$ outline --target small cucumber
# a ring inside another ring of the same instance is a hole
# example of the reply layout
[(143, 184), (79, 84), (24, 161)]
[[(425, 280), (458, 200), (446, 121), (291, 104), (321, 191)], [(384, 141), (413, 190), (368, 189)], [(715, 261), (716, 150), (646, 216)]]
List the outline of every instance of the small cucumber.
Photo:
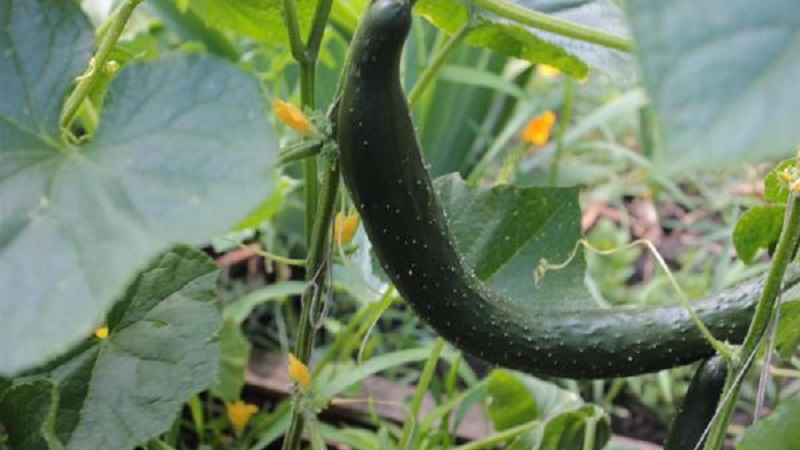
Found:
[[(425, 165), (400, 80), (400, 57), (412, 21), (409, 0), (374, 0), (365, 12), (352, 42), (337, 114), (337, 136), (343, 177), (358, 210), (378, 259), (401, 294), (422, 318), (452, 343), (493, 363), (535, 374), (577, 378), (603, 378), (635, 375), (686, 364), (714, 354), (682, 306), (641, 307), (632, 309), (544, 310), (520, 306), (492, 292), (475, 275), (457, 251), (446, 220)], [(743, 339), (762, 283), (751, 282), (736, 289), (694, 304), (695, 309), (718, 339), (736, 341)]]
[(724, 359), (718, 355), (701, 362), (690, 384), (687, 394), (673, 423), (668, 437), (664, 446), (664, 450), (693, 450), (699, 447), (698, 443), (706, 428), (713, 418), (724, 388), (727, 371)]

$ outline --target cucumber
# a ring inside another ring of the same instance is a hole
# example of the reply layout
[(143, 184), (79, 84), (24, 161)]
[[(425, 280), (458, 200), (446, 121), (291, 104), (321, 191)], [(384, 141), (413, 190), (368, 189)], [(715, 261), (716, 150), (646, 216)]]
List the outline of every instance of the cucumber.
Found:
[(719, 356), (715, 356), (702, 362), (698, 368), (690, 384), (687, 394), (673, 423), (664, 446), (664, 450), (693, 450), (702, 446), (699, 442), (704, 433), (706, 428), (713, 418), (724, 388), (727, 371), (724, 359)]
[[(647, 373), (689, 363), (714, 354), (682, 306), (643, 307), (634, 309), (544, 310), (517, 305), (491, 291), (475, 275), (458, 252), (425, 165), (399, 77), (400, 57), (412, 21), (409, 0), (374, 0), (363, 15), (351, 46), (336, 117), (341, 169), (347, 187), (360, 214), (376, 256), (402, 296), (427, 323), (456, 346), (490, 362), (533, 374), (577, 378), (609, 378)], [(762, 283), (751, 282), (731, 291), (693, 305), (717, 338), (739, 342), (746, 332)]]

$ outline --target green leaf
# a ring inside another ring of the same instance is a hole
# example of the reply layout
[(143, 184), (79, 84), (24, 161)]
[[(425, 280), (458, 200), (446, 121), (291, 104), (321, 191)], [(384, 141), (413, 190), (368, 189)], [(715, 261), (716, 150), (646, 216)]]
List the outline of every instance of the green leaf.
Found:
[(53, 429), (53, 419), (58, 406), (59, 397), (54, 385), (48, 380), (41, 379), (15, 383), (7, 392), (0, 402), (0, 420), (8, 434), (9, 442), (15, 450), (59, 449), (63, 448), (54, 436)]
[(251, 345), (241, 331), (240, 324), (232, 320), (225, 320), (219, 336), (220, 354), (219, 365), (214, 382), (211, 387), (212, 393), (224, 400), (230, 401), (239, 399), (244, 382), (244, 373), (250, 356)]
[(538, 419), (540, 415), (536, 399), (529, 392), (527, 388), (513, 372), (506, 370), (493, 370), (488, 378), (488, 392), (490, 396), (490, 402), (487, 411), (496, 430), (502, 431), (527, 422)]
[[(589, 66), (610, 74), (630, 76), (632, 65), (628, 56), (621, 52), (593, 44), (553, 34), (507, 20), (485, 11), (474, 10), (473, 28), (465, 40), (469, 44), (490, 49), (506, 55), (556, 67), (572, 77), (583, 78), (588, 74)], [(612, 0), (593, 0), (568, 4), (546, 0), (516, 0), (513, 2), (527, 8), (549, 13), (558, 18), (623, 36), (628, 33), (622, 13)], [(454, 33), (469, 21), (469, 5), (459, 0), (419, 0), (415, 7), (416, 11), (435, 26), (450, 34)]]
[(591, 404), (560, 414), (546, 424), (538, 450), (585, 450), (584, 442), (587, 434), (587, 427), (595, 426), (594, 445), (588, 448), (596, 450), (601, 450), (610, 438), (611, 431), (608, 416), (601, 408)]
[(534, 421), (540, 421), (540, 425), (514, 441), (508, 448), (539, 450), (582, 450), (587, 426), (595, 426), (594, 450), (602, 448), (610, 437), (610, 427), (608, 417), (603, 410), (593, 405), (585, 405), (581, 399), (573, 393), (562, 389), (552, 384), (524, 374), (504, 369), (495, 369), (489, 376), (487, 391), (489, 398), (488, 414), (496, 429), (500, 431)]
[[(578, 190), (574, 188), (522, 188), (511, 186), (499, 186), (491, 188), (473, 187), (463, 182), (457, 174), (436, 179), (435, 187), (447, 215), (459, 249), (478, 276), (496, 292), (520, 304), (538, 308), (576, 307), (593, 304), (583, 282), (585, 263), (580, 253), (565, 269), (549, 271), (537, 286), (534, 274), (542, 257), (555, 264), (567, 260), (581, 236)], [(533, 297), (536, 305), (530, 304)]]
[(785, 205), (763, 205), (752, 207), (743, 213), (738, 220), (733, 232), (733, 242), (740, 259), (747, 263), (753, 262), (759, 249), (769, 249), (776, 244), (780, 236), (785, 209)]
[(167, 431), (186, 398), (206, 388), (214, 379), (219, 351), (217, 336), (221, 319), (215, 303), (216, 268), (204, 253), (185, 247), (176, 247), (158, 258), (138, 276), (108, 316), (109, 335), (106, 339), (91, 338), (65, 356), (36, 371), (35, 378), (55, 385), (61, 402), (54, 420), (54, 431), (66, 449), (83, 450), (118, 448), (131, 448)]
[(490, 374), (487, 387), (490, 400), (488, 412), (496, 430), (500, 431), (535, 420), (544, 421), (566, 411), (580, 407), (583, 403), (579, 397), (550, 383), (513, 371), (505, 369), (495, 369)]
[(0, 8), (0, 80), (0, 204), (4, 205), (0, 223), (0, 284), (6, 289), (0, 301), (0, 348), (7, 349), (0, 361), (0, 374), (13, 374), (53, 357), (90, 332), (136, 271), (160, 252), (177, 242), (199, 244), (228, 229), (272, 191), (271, 173), (276, 149), (256, 80), (216, 58), (199, 55), (181, 55), (158, 61), (128, 64), (110, 84), (98, 131), (80, 146), (62, 141), (57, 119), (65, 92), (88, 61), (94, 39), (92, 29), (74, 2), (52, 0), (14, 0)]
[[(237, 33), (270, 44), (289, 42), (287, 31), (283, 19), (283, 0), (192, 0), (189, 7), (210, 25)], [(308, 35), (318, 0), (295, 0), (300, 30), (303, 41)]]
[(794, 158), (790, 158), (782, 161), (764, 177), (764, 199), (770, 202), (785, 204), (788, 200), (788, 196), (789, 192), (784, 182), (779, 179), (778, 174), (780, 172), (791, 167), (795, 166), (796, 162)]
[[(550, 14), (560, 19), (589, 27), (622, 37), (630, 37), (630, 31), (624, 12), (614, 0), (513, 0), (514, 2), (530, 9)], [(591, 43), (539, 30), (528, 28), (530, 32), (535, 33), (546, 41), (562, 47), (568, 52), (578, 58), (592, 69), (622, 79), (632, 79), (635, 75), (635, 65), (632, 57), (627, 53)]]
[(776, 409), (765, 418), (761, 419), (743, 433), (741, 440), (736, 444), (736, 450), (760, 450), (764, 449), (775, 450), (800, 450), (800, 394), (795, 394), (790, 397), (780, 401)]
[(661, 120), (664, 148), (657, 162), (659, 174), (666, 175), (690, 169), (718, 168), (787, 155), (800, 140), (800, 108), (800, 92), (793, 81), (800, 79), (800, 2), (777, 0), (754, 2), (743, 0), (680, 0), (668, 2), (645, 0), (626, 1), (635, 38), (645, 86), (655, 109)]
[[(496, 18), (491, 18), (485, 13), (476, 13), (480, 18), (475, 20), (472, 29), (464, 41), (475, 46), (489, 48), (502, 54), (556, 67), (565, 73), (578, 78), (586, 77), (588, 70), (587, 65), (579, 59), (565, 51), (561, 46), (550, 43), (522, 25)], [(459, 0), (419, 0), (415, 6), (415, 11), (435, 26), (450, 34), (454, 34), (469, 21), (469, 6)]]

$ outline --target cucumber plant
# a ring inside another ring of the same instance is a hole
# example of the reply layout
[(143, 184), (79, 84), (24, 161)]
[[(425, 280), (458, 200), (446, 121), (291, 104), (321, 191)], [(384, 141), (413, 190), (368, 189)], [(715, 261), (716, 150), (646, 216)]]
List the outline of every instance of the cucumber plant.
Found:
[[(301, 401), (313, 386), (325, 401), (371, 371), (427, 358), (427, 347), (376, 359), (325, 387), (330, 362), (350, 347), (346, 337), (361, 336), (392, 301), (391, 289), (362, 315), (357, 315), (304, 380), (295, 403), (284, 403), (261, 436), (240, 421), (229, 434), (223, 419), (206, 421), (214, 432), (203, 434), (204, 411), (198, 393), (211, 386), (210, 395), (232, 401), (241, 390), (247, 346), (238, 330), (244, 314), (258, 303), (290, 292), (302, 298), (294, 349), (300, 364), (309, 362), (331, 271), (330, 231), (341, 171), (380, 263), (415, 311), (451, 342), (494, 363), (536, 374), (580, 378), (607, 378), (650, 372), (712, 356), (714, 351), (682, 306), (541, 309), (534, 291), (528, 305), (499, 295), (480, 281), (459, 250), (428, 173), (401, 84), (401, 58), (412, 21), (412, 8), (441, 31), (428, 61), (429, 27), (415, 34), (415, 47), (429, 65), (405, 80), (416, 80), (411, 99), (431, 102), (425, 90), (438, 75), (450, 81), (478, 71), (438, 70), (461, 42), (557, 69), (577, 79), (631, 60), (632, 40), (627, 37), (616, 2), (520, 2), (508, 0), (287, 0), (123, 0), (95, 29), (75, 0), (0, 0), (0, 391), (0, 449), (183, 448), (168, 431), (186, 399), (201, 446), (230, 447), (233, 437), (257, 447), (285, 433), (284, 449), (297, 450), (305, 423), (319, 448), (326, 429), (316, 417), (317, 403)], [(715, 14), (710, 22), (690, 0), (667, 2), (626, 1), (653, 116), (666, 133), (644, 163), (659, 177), (710, 159), (717, 164), (781, 155), (798, 139), (798, 96), (790, 81), (799, 76), (794, 36), (800, 11), (797, 2), (766, 1), (757, 8), (716, 0), (697, 3)], [(769, 231), (738, 236), (743, 259), (753, 258), (760, 246), (776, 250), (770, 275), (694, 304), (698, 316), (718, 339), (745, 343), (722, 371), (698, 377), (696, 384), (714, 387), (704, 395), (693, 388), (686, 405), (703, 403), (703, 415), (686, 406), (675, 429), (692, 433), (667, 443), (682, 449), (707, 422), (723, 377), (725, 400), (715, 411), (706, 447), (718, 449), (744, 373), (755, 359), (781, 290), (800, 281), (796, 268), (781, 282), (797, 243), (799, 172), (795, 166), (781, 177), (781, 204), (748, 216), (751, 224), (770, 219)], [(306, 279), (239, 306), (239, 312), (220, 311), (216, 267), (198, 248), (215, 235), (271, 218), (281, 195), (271, 174), (279, 161), (303, 160), (303, 259), (262, 254), (282, 264), (304, 265)], [(279, 155), (264, 98), (295, 94), (312, 121), (305, 135)], [(603, 411), (584, 404), (544, 428), (570, 428), (582, 414), (583, 425), (552, 439), (572, 448), (602, 448), (609, 432)], [(525, 446), (539, 435), (535, 417), (466, 448), (495, 445), (516, 435), (516, 446)], [(597, 5), (614, 12), (612, 33), (572, 22)], [(317, 110), (327, 100), (355, 29), (339, 92), (326, 120)], [(470, 82), (504, 89), (522, 103), (526, 90), (487, 76)], [(412, 405), (416, 411), (436, 366), (438, 350), (426, 366)], [(439, 409), (420, 424), (424, 434), (440, 418), (445, 432), (451, 410)], [(503, 145), (481, 156), (471, 179), (478, 179)], [(772, 32), (757, 40), (736, 36), (736, 30), (764, 29), (766, 23)], [(513, 108), (503, 105), (500, 116), (486, 105), (492, 132)], [(458, 363), (448, 376), (448, 395), (457, 400)], [(399, 442), (426, 443), (408, 423)], [(427, 109), (427, 130), (440, 125), (434, 109)], [(479, 397), (482, 382), (476, 382), (461, 396)], [(698, 80), (697, 73), (737, 74)], [(266, 96), (262, 88), (271, 82), (280, 88)], [(381, 445), (393, 442), (388, 430), (380, 436)], [(770, 101), (765, 121), (756, 114)], [(732, 49), (714, 43), (727, 36)], [(300, 74), (284, 67), (294, 59)], [(239, 403), (240, 413), (256, 408)]]
[[(475, 275), (455, 248), (449, 228), (425, 165), (400, 80), (400, 58), (411, 23), (411, 6), (407, 0), (377, 0), (366, 10), (351, 46), (337, 117), (341, 171), (380, 263), (404, 298), (413, 305), (418, 314), (455, 345), (497, 364), (537, 374), (577, 378), (602, 378), (635, 375), (682, 365), (713, 354), (713, 350), (682, 306), (542, 311), (518, 305), (492, 292)], [(748, 329), (760, 283), (752, 283), (694, 305), (699, 316), (717, 338), (739, 343)]]

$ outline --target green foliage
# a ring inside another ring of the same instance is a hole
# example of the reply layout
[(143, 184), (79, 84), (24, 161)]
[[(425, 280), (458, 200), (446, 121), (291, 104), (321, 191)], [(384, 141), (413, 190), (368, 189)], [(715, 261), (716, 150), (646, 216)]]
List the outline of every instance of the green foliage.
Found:
[(216, 396), (227, 401), (240, 399), (241, 390), (244, 385), (244, 372), (249, 360), (251, 345), (242, 332), (239, 323), (233, 320), (224, 320), (219, 336), (219, 364), (214, 381), (210, 388), (211, 392)]
[[(257, 40), (264, 43), (274, 44), (278, 42), (283, 43), (289, 42), (283, 18), (283, 0), (192, 0), (189, 5), (191, 9), (209, 25), (220, 29), (232, 31)], [(318, 0), (296, 0), (296, 6), (299, 24), (302, 36), (307, 37), (313, 15)]]
[(770, 202), (775, 203), (785, 204), (788, 199), (789, 190), (787, 189), (786, 182), (781, 180), (777, 174), (796, 165), (796, 158), (791, 158), (782, 161), (765, 176), (764, 181), (764, 199)]
[(530, 422), (537, 421), (537, 426), (526, 434), (518, 438), (508, 447), (512, 449), (549, 450), (581, 450), (587, 448), (584, 444), (587, 434), (587, 427), (594, 427), (593, 443), (589, 448), (601, 450), (610, 437), (610, 428), (608, 416), (599, 408), (593, 405), (587, 405), (575, 394), (533, 377), (502, 369), (496, 369), (488, 376), (487, 394), (489, 401), (488, 414), (497, 430), (502, 431)]
[(648, 0), (630, 0), (626, 2), (637, 46), (637, 55), (642, 66), (643, 80), (659, 118), (664, 142), (663, 154), (656, 160), (659, 173), (671, 174), (692, 169), (718, 168), (787, 155), (800, 139), (800, 129), (796, 125), (800, 119), (800, 93), (792, 82), (800, 77), (800, 3), (775, 0), (761, 1), (756, 9), (751, 2), (723, 0), (655, 2)]
[(16, 1), (0, 10), (0, 23), (14, 24), (0, 38), (0, 59), (17, 63), (0, 63), (0, 75), (5, 87), (0, 93), (0, 202), (5, 210), (0, 222), (0, 285), (8, 288), (0, 301), (0, 346), (8, 349), (0, 361), (0, 374), (12, 374), (43, 361), (68, 348), (93, 327), (137, 269), (163, 249), (176, 242), (202, 243), (213, 235), (225, 231), (271, 192), (270, 175), (275, 153), (274, 141), (267, 124), (256, 81), (218, 59), (200, 55), (182, 55), (152, 62), (128, 64), (111, 82), (97, 134), (74, 143), (63, 138), (57, 124), (62, 100), (74, 78), (87, 63), (95, 38), (85, 18), (73, 3), (52, 0)]
[(8, 433), (10, 443), (16, 450), (36, 450), (48, 448), (58, 450), (63, 448), (54, 436), (53, 421), (59, 399), (59, 392), (49, 380), (43, 379), (37, 379), (14, 384), (0, 401), (0, 421)]
[(764, 449), (777, 450), (797, 450), (800, 446), (800, 394), (795, 394), (780, 402), (775, 410), (765, 418), (761, 419), (744, 433), (736, 446), (736, 450), (760, 450)]
[[(53, 434), (66, 449), (85, 450), (116, 448), (131, 448), (167, 430), (184, 400), (192, 394), (204, 389), (213, 381), (219, 351), (217, 336), (220, 325), (219, 311), (214, 302), (216, 268), (203, 253), (184, 247), (176, 247), (157, 258), (135, 280), (108, 315), (109, 335), (105, 338), (90, 338), (68, 353), (16, 381), (0, 404), (0, 417), (15, 442), (19, 439), (40, 442), (30, 448), (42, 448), (41, 439), (54, 440)], [(45, 409), (47, 397), (51, 399), (49, 409)], [(42, 400), (33, 402), (31, 395)]]
[(746, 263), (753, 262), (759, 249), (771, 249), (778, 242), (785, 212), (785, 205), (765, 205), (752, 207), (741, 215), (733, 232), (733, 241), (737, 251), (737, 255)]
[[(577, 190), (572, 188), (521, 188), (513, 186), (477, 187), (468, 185), (456, 175), (436, 179), (435, 187), (447, 215), (456, 242), (468, 265), (474, 269), (477, 276), (491, 286), (494, 291), (522, 305), (539, 308), (563, 308), (592, 305), (591, 300), (583, 285), (584, 261), (580, 254), (565, 269), (549, 271), (537, 285), (535, 272), (541, 259), (557, 264), (567, 260), (581, 235)], [(531, 304), (532, 292), (536, 293), (535, 305)]]
[(489, 48), (503, 54), (557, 67), (568, 74), (577, 77), (584, 77), (588, 72), (588, 66), (578, 58), (570, 54), (560, 46), (552, 44), (520, 25), (491, 18), (475, 12), (480, 18), (470, 18), (469, 6), (457, 0), (419, 0), (415, 6), (415, 11), (439, 28), (450, 34), (454, 33), (472, 19), (472, 29), (465, 41), (473, 45)]

